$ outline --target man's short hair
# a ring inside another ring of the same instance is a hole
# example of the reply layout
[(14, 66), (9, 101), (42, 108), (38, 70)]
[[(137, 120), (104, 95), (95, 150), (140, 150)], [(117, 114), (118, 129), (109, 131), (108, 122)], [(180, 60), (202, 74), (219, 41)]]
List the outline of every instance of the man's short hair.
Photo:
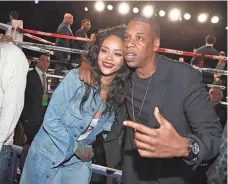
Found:
[(81, 26), (86, 22), (90, 22), (90, 20), (88, 19), (83, 19), (81, 22)]
[(219, 54), (221, 56), (225, 56), (227, 54), (223, 51), (220, 51)]
[(46, 53), (40, 53), (39, 58), (40, 60), (43, 56), (47, 56), (50, 57), (50, 54)]
[(19, 13), (18, 12), (13, 10), (14, 11), (12, 11), (8, 14), (13, 17), (13, 18), (17, 20), (19, 17)]
[(206, 43), (209, 44), (214, 44), (216, 41), (216, 36), (212, 34), (209, 34), (206, 38)]
[(142, 22), (148, 24), (153, 32), (154, 36), (156, 37), (160, 37), (160, 27), (158, 22), (154, 17), (150, 18), (148, 18), (144, 16), (137, 16), (132, 19), (130, 20), (133, 21), (137, 21)]

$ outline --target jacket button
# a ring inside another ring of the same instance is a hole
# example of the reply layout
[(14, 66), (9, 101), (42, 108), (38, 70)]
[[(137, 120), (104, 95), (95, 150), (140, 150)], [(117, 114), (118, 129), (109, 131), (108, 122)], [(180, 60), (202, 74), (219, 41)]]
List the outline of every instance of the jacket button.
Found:
[(74, 137), (77, 137), (76, 133), (75, 135), (74, 133)]
[(53, 162), (52, 165), (55, 165), (55, 162)]
[(85, 127), (81, 126), (80, 125), (80, 129), (83, 129)]
[(92, 108), (92, 112), (96, 111), (94, 110), (96, 109)]
[(46, 178), (48, 179), (49, 177), (47, 174)]

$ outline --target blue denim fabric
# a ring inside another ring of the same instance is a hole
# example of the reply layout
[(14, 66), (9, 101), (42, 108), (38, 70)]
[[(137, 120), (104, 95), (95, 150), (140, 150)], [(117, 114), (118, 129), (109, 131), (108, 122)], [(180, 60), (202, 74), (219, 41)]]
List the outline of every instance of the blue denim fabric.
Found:
[[(79, 184), (87, 184), (90, 179), (91, 171), (91, 162), (83, 162), (73, 154), (77, 148), (78, 144), (77, 138), (86, 131), (90, 123), (97, 111), (101, 103), (101, 99), (99, 91), (95, 94), (96, 101), (93, 99), (94, 93), (97, 89), (92, 88), (88, 99), (83, 106), (83, 111), (80, 110), (80, 103), (84, 94), (84, 83), (79, 80), (79, 70), (73, 70), (67, 74), (67, 75), (55, 91), (50, 102), (44, 118), (44, 122), (31, 145), (24, 167), (20, 183), (23, 184), (47, 184), (51, 183), (58, 184), (64, 183), (65, 184), (78, 183), (79, 179), (76, 179), (77, 177), (84, 178)], [(86, 139), (82, 141), (85, 144), (91, 145), (94, 141), (97, 135), (103, 131), (110, 131), (114, 120), (114, 113), (106, 114), (99, 119), (98, 123)], [(69, 173), (75, 173), (70, 178)], [(101, 111), (105, 111), (103, 107)], [(67, 180), (63, 181), (65, 177)]]
[(0, 154), (0, 184), (5, 184), (6, 180), (6, 176), (8, 168), (8, 166), (10, 158), (11, 150), (11, 146), (6, 145), (4, 146), (3, 146), (1, 151)]

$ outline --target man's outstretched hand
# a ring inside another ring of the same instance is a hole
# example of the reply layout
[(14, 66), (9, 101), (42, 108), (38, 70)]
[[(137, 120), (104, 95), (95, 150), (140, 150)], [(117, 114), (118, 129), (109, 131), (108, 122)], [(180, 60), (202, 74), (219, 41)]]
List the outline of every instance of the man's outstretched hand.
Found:
[(156, 129), (148, 127), (138, 123), (130, 121), (125, 121), (123, 124), (128, 127), (133, 128), (135, 131), (134, 140), (139, 152), (140, 156), (150, 158), (162, 158), (183, 157), (187, 157), (188, 155), (188, 139), (179, 135), (176, 131), (172, 124), (166, 119), (165, 119), (159, 111), (160, 110), (156, 107), (154, 111), (154, 115), (157, 121), (160, 125), (160, 128)]

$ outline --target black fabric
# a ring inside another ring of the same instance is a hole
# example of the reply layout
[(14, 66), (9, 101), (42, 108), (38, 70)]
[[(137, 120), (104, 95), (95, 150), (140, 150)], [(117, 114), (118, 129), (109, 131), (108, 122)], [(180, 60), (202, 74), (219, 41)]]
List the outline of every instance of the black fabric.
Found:
[[(199, 71), (196, 70), (187, 64), (178, 62), (156, 54), (156, 69), (148, 95), (145, 105), (142, 112), (142, 116), (148, 116), (145, 118), (141, 117), (139, 122), (153, 128), (157, 128), (158, 125), (153, 114), (154, 108), (157, 106), (162, 114), (171, 122), (178, 133), (183, 136), (188, 136), (196, 140), (199, 142), (200, 148), (199, 159), (196, 163), (187, 161), (182, 158), (160, 159), (145, 159), (140, 157), (137, 152), (133, 139), (135, 132), (127, 127), (124, 145), (123, 176), (123, 184), (168, 184), (172, 183), (179, 184), (202, 184), (205, 176), (204, 168), (199, 166), (203, 160), (209, 160), (217, 155), (219, 151), (220, 140), (222, 132), (222, 127), (214, 109), (209, 100), (209, 95), (202, 82), (202, 77)], [(139, 79), (135, 78), (133, 74), (133, 82), (137, 83), (140, 81), (141, 84), (136, 84), (134, 100), (136, 101), (135, 106), (136, 116), (143, 99), (144, 93), (148, 80), (146, 78), (145, 83)], [(127, 97), (127, 110), (131, 120), (132, 120), (131, 89), (131, 85), (130, 85)], [(119, 124), (121, 127), (122, 123)]]
[(227, 120), (227, 106), (222, 104), (216, 104), (218, 105), (214, 105), (215, 110), (220, 119), (220, 121), (223, 127), (224, 128), (226, 124)]
[[(203, 68), (212, 68), (212, 69), (216, 68), (217, 64), (217, 60), (208, 58), (200, 57), (193, 57), (191, 61), (191, 64), (200, 67), (200, 62), (203, 61), (204, 63)], [(196, 53), (200, 53), (206, 55), (204, 54), (215, 55), (219, 55), (219, 53), (216, 49), (211, 46), (204, 45), (196, 50)], [(207, 84), (212, 84), (214, 80), (213, 76), (214, 75), (206, 72), (204, 72), (202, 73), (203, 77), (203, 82)]]
[[(96, 137), (96, 139), (92, 146), (92, 147), (94, 151), (94, 156), (92, 160), (92, 163), (95, 164), (103, 166), (106, 166), (105, 152), (103, 144), (104, 140), (103, 139), (102, 134), (98, 134)], [(98, 175), (100, 174), (95, 174), (93, 173), (90, 184), (106, 184), (107, 177), (106, 176)]]
[(24, 108), (22, 112), (21, 118), (20, 118), (22, 123), (24, 127), (25, 134), (27, 138), (27, 143), (30, 144), (33, 140), (34, 137), (38, 131), (43, 121), (44, 114), (45, 114), (46, 109), (47, 108), (42, 106), (42, 101), (43, 89), (40, 77), (36, 70), (35, 69), (33, 70), (28, 72), (27, 79), (27, 81), (25, 93), (25, 99)]
[[(85, 50), (89, 47), (87, 45), (88, 43), (84, 41), (79, 41), (73, 40), (72, 43), (72, 48), (76, 49)], [(75, 53), (71, 55), (71, 62), (73, 63), (80, 64), (82, 60), (82, 56), (79, 54), (75, 54)], [(77, 37), (87, 38), (87, 36), (86, 32), (82, 29), (78, 29), (75, 33), (74, 36)]]
[[(57, 33), (60, 34), (71, 36), (73, 36), (70, 26), (65, 22), (62, 22), (59, 26), (57, 30)], [(71, 41), (72, 40), (68, 39), (57, 38), (55, 44), (57, 46), (71, 48)], [(55, 51), (55, 56), (63, 61), (66, 60), (67, 56), (71, 54), (66, 52), (61, 52)]]

